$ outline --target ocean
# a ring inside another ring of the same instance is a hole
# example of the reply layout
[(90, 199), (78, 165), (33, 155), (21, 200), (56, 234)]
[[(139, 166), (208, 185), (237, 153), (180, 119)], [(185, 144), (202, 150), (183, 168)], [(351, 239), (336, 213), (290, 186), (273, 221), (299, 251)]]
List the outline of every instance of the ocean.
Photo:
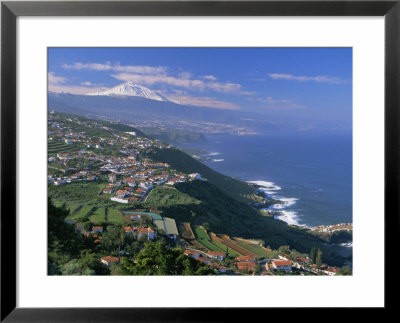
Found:
[(183, 148), (193, 148), (207, 151), (202, 155), (208, 160), (203, 162), (211, 168), (223, 174), (250, 182), (256, 182), (267, 195), (282, 202), (268, 207), (281, 213), (279, 219), (291, 224), (306, 226), (326, 225), (347, 222), (352, 222), (352, 135), (330, 136), (300, 134), (292, 137), (274, 137), (263, 135), (209, 135), (205, 143), (191, 143), (178, 145)]

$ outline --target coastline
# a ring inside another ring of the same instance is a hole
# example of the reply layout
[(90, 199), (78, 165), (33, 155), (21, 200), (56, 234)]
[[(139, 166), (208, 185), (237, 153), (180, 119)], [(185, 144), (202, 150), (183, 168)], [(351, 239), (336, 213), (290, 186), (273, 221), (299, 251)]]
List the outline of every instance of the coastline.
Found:
[(226, 176), (235, 178), (250, 185), (260, 185), (254, 190), (263, 191), (270, 200), (264, 208), (266, 213), (273, 214), (279, 219), (289, 224), (305, 227), (312, 227), (320, 225), (330, 225), (338, 223), (352, 222), (352, 177), (351, 138), (344, 137), (336, 138), (328, 137), (317, 138), (307, 135), (275, 137), (270, 135), (241, 136), (227, 135), (207, 135), (207, 143), (187, 143), (178, 147), (185, 149), (197, 149), (196, 153), (189, 155), (214, 170)]
[[(316, 227), (323, 226), (335, 225), (338, 223), (333, 220), (325, 223), (315, 223), (311, 225), (302, 221), (303, 214), (299, 214), (298, 210), (294, 209), (293, 206), (302, 199), (299, 197), (287, 197), (282, 195), (283, 187), (279, 186), (273, 182), (264, 180), (244, 178), (241, 176), (234, 176), (239, 180), (243, 181), (253, 188), (255, 193), (262, 198), (262, 201), (252, 205), (266, 213), (265, 216), (269, 216), (277, 220), (285, 222), (287, 225), (294, 226), (311, 231)], [(224, 159), (226, 154), (219, 152), (217, 149), (201, 146), (202, 153), (191, 156), (210, 167), (210, 163), (217, 163), (225, 160)], [(330, 243), (328, 244), (333, 245), (347, 254), (352, 251), (352, 239), (338, 243)], [(185, 147), (186, 149), (192, 146), (188, 143)], [(215, 141), (216, 145), (222, 142)], [(228, 176), (232, 176), (232, 174), (224, 174)]]

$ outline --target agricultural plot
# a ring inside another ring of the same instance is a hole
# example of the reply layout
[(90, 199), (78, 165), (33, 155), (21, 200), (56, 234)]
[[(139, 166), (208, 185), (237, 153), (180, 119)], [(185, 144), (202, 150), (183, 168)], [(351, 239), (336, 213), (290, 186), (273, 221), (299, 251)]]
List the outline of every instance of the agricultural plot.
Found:
[(262, 257), (270, 257), (272, 252), (258, 245), (249, 243), (246, 243), (242, 241), (239, 241), (235, 239), (235, 242), (240, 246), (256, 254), (257, 256)]
[(49, 154), (53, 154), (62, 153), (78, 149), (80, 148), (75, 144), (65, 144), (64, 142), (60, 141), (49, 141), (48, 144), (48, 152)]
[(195, 239), (195, 237), (190, 225), (191, 224), (187, 222), (183, 222), (178, 224), (178, 228), (180, 236), (184, 238), (185, 239), (191, 240)]
[(81, 208), (77, 208), (77, 211), (75, 212), (71, 215), (71, 219), (78, 220), (76, 219), (83, 218), (87, 218), (90, 213), (94, 207), (92, 206), (82, 206)]
[(250, 256), (255, 257), (258, 255), (257, 254), (239, 245), (235, 242), (229, 238), (229, 236), (222, 234), (220, 235), (215, 235), (214, 239), (223, 244), (227, 246), (237, 252), (245, 256)]
[(120, 211), (116, 209), (108, 208), (108, 211), (107, 222), (113, 224), (123, 224), (123, 220), (122, 215)]
[[(228, 249), (228, 253), (233, 256), (236, 257), (242, 256), (243, 255), (239, 253), (223, 244), (216, 240), (212, 239), (212, 242), (215, 245), (226, 252), (227, 248)], [(212, 238), (212, 236), (210, 237)]]
[(207, 252), (208, 250), (206, 247), (196, 240), (190, 240), (189, 242), (193, 249), (200, 250), (204, 252)]
[(196, 237), (198, 242), (199, 242), (203, 245), (208, 249), (212, 251), (223, 252), (227, 251), (218, 247), (210, 241), (210, 239), (205, 231), (199, 227), (196, 227), (195, 230)]
[(105, 208), (96, 208), (92, 210), (89, 216), (89, 219), (93, 224), (98, 225), (103, 224), (101, 223), (105, 222)]

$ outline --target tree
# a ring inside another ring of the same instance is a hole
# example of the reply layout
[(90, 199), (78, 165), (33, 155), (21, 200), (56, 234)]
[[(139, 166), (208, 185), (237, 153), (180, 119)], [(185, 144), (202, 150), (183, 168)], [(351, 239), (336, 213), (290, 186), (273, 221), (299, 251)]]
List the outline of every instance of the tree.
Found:
[(79, 261), (79, 259), (71, 259), (71, 260), (61, 266), (60, 269), (62, 275), (94, 275), (96, 274), (94, 270), (88, 268), (81, 265)]
[(93, 226), (94, 225), (90, 222), (85, 222), (84, 225), (84, 229), (87, 231), (91, 231)]
[(315, 247), (312, 247), (310, 253), (310, 259), (311, 259), (313, 264), (317, 263), (316, 262), (317, 253)]
[(284, 246), (280, 246), (279, 249), (278, 249), (281, 254), (288, 254), (290, 249), (290, 246), (286, 245), (282, 245)]
[(65, 204), (61, 207), (56, 207), (49, 197), (48, 202), (48, 248), (49, 252), (53, 251), (57, 254), (61, 254), (61, 260), (63, 263), (65, 255), (74, 255), (78, 254), (80, 247), (80, 241), (75, 231), (74, 226), (65, 222), (65, 218), (69, 215), (69, 210), (66, 209)]
[(351, 268), (347, 266), (342, 266), (344, 267), (339, 268), (337, 272), (336, 271), (336, 275), (342, 276), (343, 275), (352, 275), (352, 272)]
[(318, 269), (320, 269), (322, 265), (322, 253), (321, 249), (318, 249), (317, 256), (316, 255), (316, 260), (315, 264), (316, 264)]
[(180, 248), (171, 248), (166, 245), (165, 242), (159, 241), (156, 242), (150, 241), (145, 244), (145, 248), (138, 253), (134, 260), (123, 257), (121, 269), (121, 274), (130, 275), (210, 275), (214, 274), (214, 271), (206, 265), (203, 264), (190, 257), (186, 256)]
[(107, 266), (102, 263), (100, 261), (98, 256), (91, 252), (87, 250), (81, 252), (81, 257), (79, 260), (80, 265), (84, 268), (86, 268), (94, 271), (96, 275), (109, 275), (110, 271)]
[(102, 236), (101, 245), (105, 247), (108, 252), (113, 253), (118, 253), (119, 256), (119, 251), (121, 250), (121, 246), (123, 241), (124, 235), (122, 228), (119, 226), (108, 226), (106, 231), (104, 232)]
[(204, 223), (202, 224), (204, 225), (202, 225), (205, 230), (208, 231), (210, 230), (210, 224), (206, 222)]

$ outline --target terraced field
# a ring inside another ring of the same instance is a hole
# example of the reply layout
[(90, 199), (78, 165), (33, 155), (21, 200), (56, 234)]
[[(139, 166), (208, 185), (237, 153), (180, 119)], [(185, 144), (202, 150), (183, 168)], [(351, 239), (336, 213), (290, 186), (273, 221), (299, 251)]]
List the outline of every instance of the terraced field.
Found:
[(196, 240), (190, 240), (190, 243), (193, 249), (200, 250), (206, 252), (209, 250), (206, 247)]
[[(212, 240), (212, 243), (217, 246), (221, 249), (225, 251), (226, 253), (226, 249), (228, 249), (228, 253), (233, 256), (236, 257), (242, 256), (243, 255), (239, 253), (232, 249), (221, 243), (216, 240)], [(210, 233), (212, 239), (212, 237), (213, 233)]]
[(214, 244), (213, 244), (205, 231), (199, 227), (195, 227), (194, 231), (196, 236), (197, 241), (206, 247), (208, 250), (220, 252), (225, 252), (225, 250), (220, 248)]
[(266, 249), (258, 245), (249, 243), (246, 243), (242, 241), (237, 241), (239, 240), (235, 239), (235, 242), (240, 246), (256, 254), (257, 256), (262, 257), (273, 257), (271, 256), (275, 253), (273, 251), (269, 251)]
[(181, 222), (183, 223), (179, 223), (178, 226), (179, 233), (182, 238), (190, 240), (194, 240), (195, 238), (195, 236), (191, 228), (190, 223), (186, 222)]
[(218, 235), (215, 235), (215, 238), (213, 235), (213, 240), (215, 240), (227, 246), (237, 252), (245, 256), (250, 256), (255, 257), (258, 255), (257, 254), (239, 245), (234, 241), (229, 238), (229, 236), (222, 234)]
[(78, 149), (77, 145), (75, 144), (65, 144), (64, 142), (60, 141), (49, 141), (48, 144), (48, 153), (51, 154), (62, 153)]

